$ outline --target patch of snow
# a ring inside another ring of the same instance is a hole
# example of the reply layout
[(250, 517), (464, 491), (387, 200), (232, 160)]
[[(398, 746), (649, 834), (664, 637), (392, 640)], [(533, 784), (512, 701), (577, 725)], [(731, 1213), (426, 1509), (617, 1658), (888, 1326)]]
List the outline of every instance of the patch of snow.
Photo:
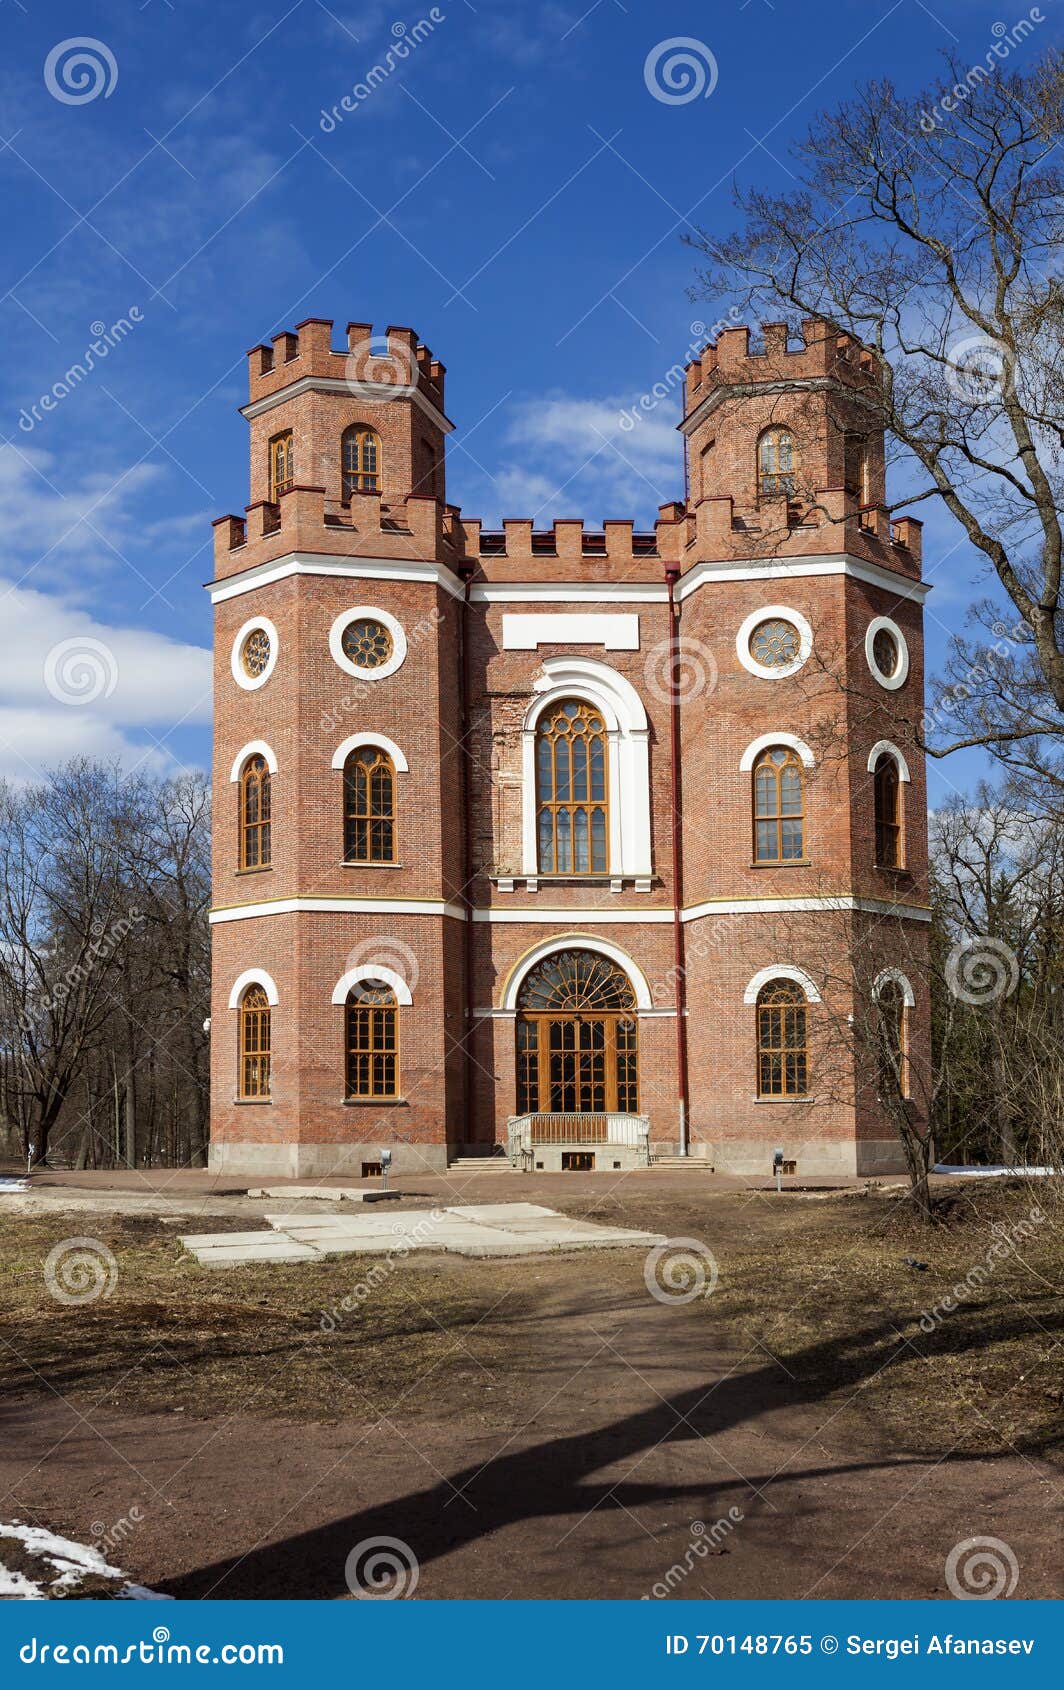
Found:
[[(123, 1599), (167, 1599), (144, 1587), (129, 1583), (124, 1572), (108, 1563), (98, 1549), (59, 1536), (42, 1527), (0, 1522), (0, 1596), (28, 1598), (39, 1598), (45, 1595), (44, 1585), (52, 1592), (75, 1591), (87, 1574), (124, 1582), (116, 1595)], [(2, 1542), (4, 1538), (19, 1540), (28, 1554), (36, 1556), (59, 1574), (57, 1578), (43, 1576), (39, 1582), (30, 1581), (23, 1572), (9, 1572), (2, 1564)]]
[(42, 1594), (40, 1586), (29, 1581), (22, 1572), (11, 1572), (0, 1563), (0, 1599), (32, 1599), (41, 1598)]
[(27, 1191), (28, 1187), (27, 1181), (23, 1179), (13, 1179), (4, 1177), (0, 1177), (0, 1193), (10, 1192), (14, 1193)]
[(978, 1166), (935, 1164), (933, 1172), (941, 1175), (975, 1177), (1053, 1177), (1059, 1174), (1061, 1170), (1048, 1167), (1008, 1166), (1000, 1165)]

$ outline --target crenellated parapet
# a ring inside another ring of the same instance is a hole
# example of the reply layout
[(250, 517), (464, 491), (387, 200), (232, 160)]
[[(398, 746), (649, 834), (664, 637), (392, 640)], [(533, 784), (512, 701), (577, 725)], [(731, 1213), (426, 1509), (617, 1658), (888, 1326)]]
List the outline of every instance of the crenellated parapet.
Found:
[(304, 379), (347, 385), (352, 391), (392, 389), (416, 390), (440, 412), (444, 410), (445, 367), (408, 327), (389, 326), (384, 335), (374, 334), (373, 324), (350, 322), (346, 328), (347, 344), (342, 350), (332, 347), (333, 320), (310, 318), (300, 323), (293, 331), (284, 331), (248, 351), (250, 405)]
[(688, 416), (712, 394), (729, 387), (753, 387), (767, 382), (806, 383), (831, 379), (845, 382), (858, 391), (879, 381), (879, 363), (873, 351), (818, 319), (807, 319), (802, 322), (803, 343), (791, 346), (786, 323), (769, 323), (761, 326), (761, 351), (750, 353), (750, 327), (727, 328), (702, 350), (701, 358), (685, 366)]

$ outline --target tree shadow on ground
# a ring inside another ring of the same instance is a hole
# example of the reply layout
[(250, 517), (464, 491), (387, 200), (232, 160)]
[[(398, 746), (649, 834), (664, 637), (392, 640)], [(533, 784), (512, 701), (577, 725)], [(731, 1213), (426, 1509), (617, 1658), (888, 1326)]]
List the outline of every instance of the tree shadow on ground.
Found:
[[(639, 1460), (657, 1446), (699, 1438), (714, 1440), (772, 1412), (816, 1405), (840, 1390), (857, 1390), (888, 1364), (894, 1352), (912, 1354), (894, 1322), (885, 1320), (846, 1337), (810, 1345), (788, 1355), (786, 1367), (772, 1359), (752, 1369), (701, 1382), (603, 1426), (542, 1441), (529, 1448), (502, 1451), (495, 1459), (467, 1466), (439, 1482), (275, 1542), (256, 1542), (242, 1554), (209, 1564), (156, 1586), (165, 1594), (183, 1598), (337, 1598), (349, 1595), (344, 1566), (354, 1546), (375, 1538), (401, 1539), (423, 1567), (515, 1523), (548, 1519), (574, 1522), (592, 1510), (631, 1510), (648, 1503), (688, 1502), (693, 1516), (709, 1519), (723, 1511), (737, 1481), (736, 1471), (690, 1484), (657, 1483), (638, 1479)], [(958, 1355), (982, 1347), (986, 1334), (958, 1320), (936, 1334), (935, 1356)], [(788, 1480), (878, 1469), (885, 1463), (872, 1459), (847, 1465), (785, 1470)], [(1025, 1329), (1021, 1311), (997, 1324), (994, 1337), (1000, 1341)], [(594, 1480), (596, 1471), (626, 1460), (633, 1464), (625, 1478)], [(706, 1335), (703, 1328), (690, 1369), (704, 1372)], [(1064, 1315), (1043, 1322), (1047, 1335), (1064, 1327)], [(671, 1357), (681, 1367), (689, 1345), (681, 1340)], [(915, 1457), (918, 1466), (935, 1458)]]

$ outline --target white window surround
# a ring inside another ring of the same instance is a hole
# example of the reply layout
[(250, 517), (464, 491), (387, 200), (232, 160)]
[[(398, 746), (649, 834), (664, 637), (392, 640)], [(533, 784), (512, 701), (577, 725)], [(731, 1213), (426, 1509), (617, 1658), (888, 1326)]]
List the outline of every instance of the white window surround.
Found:
[(884, 987), (892, 982), (901, 988), (904, 1002), (907, 1007), (911, 1008), (915, 1006), (915, 996), (911, 983), (903, 972), (899, 968), (891, 967), (881, 971), (877, 976), (874, 982), (872, 992), (873, 1000), (878, 1000)]
[(534, 650), (542, 644), (576, 645), (599, 645), (610, 651), (639, 649), (639, 614), (621, 613), (568, 613), (504, 614), (502, 620), (503, 650)]
[(744, 1004), (750, 1005), (755, 1004), (762, 989), (771, 981), (782, 978), (799, 984), (802, 988), (807, 1000), (812, 1003), (822, 1002), (818, 988), (810, 976), (802, 970), (792, 965), (771, 965), (758, 971), (750, 981), (744, 993)]
[[(901, 628), (890, 617), (878, 616), (869, 623), (865, 637), (865, 654), (869, 669), (875, 680), (886, 690), (895, 690), (901, 687), (908, 677), (910, 662), (908, 646)], [(896, 642), (898, 653), (898, 666), (895, 675), (886, 675), (879, 669), (874, 656), (874, 642), (877, 634), (882, 631), (888, 632)]]
[(783, 732), (764, 734), (752, 742), (743, 753), (739, 765), (740, 772), (750, 772), (758, 756), (763, 751), (776, 746), (789, 748), (797, 754), (805, 768), (810, 769), (815, 766), (815, 758), (809, 747), (799, 737)]
[(525, 716), (522, 735), (522, 876), (538, 877), (535, 745), (537, 720), (552, 705), (573, 696), (586, 698), (602, 715), (607, 729), (607, 774), (609, 802), (609, 829), (607, 871), (609, 876), (648, 879), (652, 876), (650, 812), (648, 727), (645, 708), (633, 684), (606, 664), (592, 659), (560, 656), (543, 660), (541, 677), (534, 682), (532, 699)]
[[(334, 661), (346, 673), (360, 680), (374, 682), (388, 678), (400, 668), (407, 656), (407, 640), (401, 624), (392, 614), (375, 606), (360, 605), (348, 608), (335, 618), (329, 631), (329, 648)], [(359, 667), (348, 658), (342, 649), (342, 635), (352, 620), (371, 619), (383, 624), (391, 636), (393, 648), (390, 659), (374, 668)]]
[[(259, 615), (251, 618), (242, 625), (235, 636), (231, 650), (231, 672), (236, 683), (244, 690), (251, 691), (259, 689), (268, 681), (275, 667), (279, 653), (279, 639), (276, 627), (269, 618)], [(262, 674), (258, 676), (250, 676), (244, 668), (242, 660), (242, 648), (247, 637), (256, 629), (261, 629), (267, 634), (270, 644), (270, 654)]]
[(367, 980), (381, 981), (392, 989), (399, 1005), (408, 1006), (412, 1005), (412, 996), (408, 985), (401, 975), (386, 966), (370, 963), (354, 967), (342, 976), (334, 988), (331, 1001), (335, 1005), (343, 1005), (354, 987)]
[(900, 750), (892, 743), (882, 739), (874, 745), (869, 755), (867, 766), (868, 772), (873, 773), (880, 756), (884, 753), (888, 754), (895, 760), (898, 770), (899, 779), (904, 782), (910, 782), (910, 772), (906, 761)]
[(230, 781), (234, 783), (239, 781), (244, 767), (249, 758), (260, 755), (264, 758), (268, 771), (271, 775), (276, 775), (278, 771), (277, 759), (272, 749), (265, 741), (255, 740), (246, 744), (237, 754), (231, 768)]
[(516, 1011), (519, 988), (529, 972), (550, 955), (563, 950), (576, 949), (587, 950), (610, 959), (625, 972), (634, 990), (637, 1006), (640, 1011), (650, 1011), (654, 1006), (649, 985), (643, 972), (623, 949), (610, 941), (591, 935), (577, 932), (565, 934), (553, 934), (530, 949), (515, 963), (508, 977), (502, 993), (500, 1007), (503, 1011)]
[(333, 756), (331, 767), (336, 770), (342, 770), (348, 758), (353, 752), (366, 747), (380, 748), (389, 755), (396, 771), (403, 773), (409, 772), (409, 767), (406, 757), (398, 746), (386, 736), (369, 732), (365, 732), (352, 735), (338, 746)]
[[(810, 623), (802, 614), (791, 607), (777, 604), (764, 606), (754, 611), (743, 620), (736, 637), (736, 652), (742, 666), (751, 674), (772, 681), (788, 678), (801, 669), (811, 654), (813, 647), (813, 633)], [(793, 624), (799, 633), (800, 642), (798, 655), (789, 663), (774, 668), (756, 662), (749, 649), (750, 638), (756, 627), (762, 622), (776, 619), (784, 620)]]
[(251, 968), (242, 973), (233, 984), (228, 1001), (228, 1008), (233, 1009), (238, 1007), (245, 991), (252, 985), (257, 985), (263, 988), (270, 1006), (276, 1006), (279, 1001), (278, 990), (270, 974), (263, 969)]

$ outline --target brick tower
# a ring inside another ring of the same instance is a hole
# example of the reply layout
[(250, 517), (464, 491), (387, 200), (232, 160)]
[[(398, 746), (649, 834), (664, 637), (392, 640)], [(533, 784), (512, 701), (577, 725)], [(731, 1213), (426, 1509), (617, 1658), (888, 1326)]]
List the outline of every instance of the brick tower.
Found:
[(442, 1168), (449, 1156), (507, 1147), (522, 1166), (616, 1168), (678, 1150), (740, 1172), (766, 1173), (777, 1145), (802, 1174), (897, 1169), (902, 1154), (867, 1034), (871, 1004), (893, 1004), (900, 1082), (917, 1112), (928, 1034), (924, 767), (914, 744), (923, 686), (919, 523), (888, 519), (873, 355), (814, 321), (793, 348), (783, 327), (725, 331), (686, 372), (687, 499), (662, 506), (654, 530), (560, 519), (545, 531), (517, 518), (490, 532), (446, 502), (444, 369), (410, 331), (349, 324), (347, 351), (332, 350), (330, 324), (313, 319), (250, 353), (251, 498), (246, 516), (216, 523), (216, 682), (212, 1165), (236, 1170), (313, 1175), (370, 1168), (387, 1145), (400, 1168)]

